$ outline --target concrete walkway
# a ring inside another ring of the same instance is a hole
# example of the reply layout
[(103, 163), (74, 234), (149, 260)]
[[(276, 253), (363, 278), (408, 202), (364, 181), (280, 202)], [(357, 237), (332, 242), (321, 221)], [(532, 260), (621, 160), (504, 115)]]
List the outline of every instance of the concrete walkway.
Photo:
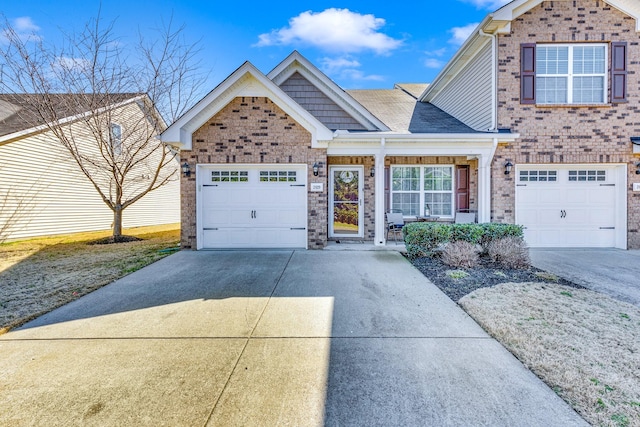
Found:
[(0, 337), (0, 425), (94, 425), (247, 426), (306, 425), (501, 426), (572, 426), (587, 425), (577, 414), (396, 252), (365, 251), (359, 252), (326, 251), (184, 252), (171, 256)]
[(553, 273), (558, 276), (591, 289), (608, 295), (619, 300), (633, 304), (640, 307), (640, 250), (600, 249), (541, 249), (537, 248), (530, 250), (531, 259), (534, 266)]

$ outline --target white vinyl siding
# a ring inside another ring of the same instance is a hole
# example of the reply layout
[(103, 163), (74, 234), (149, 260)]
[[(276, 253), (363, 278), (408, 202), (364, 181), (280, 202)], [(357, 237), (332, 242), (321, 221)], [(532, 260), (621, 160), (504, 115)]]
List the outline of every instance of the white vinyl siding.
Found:
[(433, 104), (475, 130), (486, 131), (492, 127), (492, 89), (491, 85), (492, 79), (492, 64), (491, 43), (489, 42), (482, 49), (467, 65), (431, 102)]
[[(12, 240), (38, 236), (63, 234), (87, 231), (107, 230), (112, 227), (113, 213), (104, 203), (93, 186), (79, 169), (66, 150), (56, 141), (51, 133), (45, 132), (12, 142), (0, 145), (0, 228), (9, 221), (8, 238)], [(123, 227), (130, 227), (175, 223), (180, 223), (179, 177), (176, 173), (175, 179), (165, 186), (150, 193), (126, 209), (123, 214)], [(148, 180), (148, 175), (140, 174), (138, 186)], [(74, 133), (78, 134), (83, 132), (79, 124), (74, 124)], [(180, 165), (175, 159), (175, 169)]]

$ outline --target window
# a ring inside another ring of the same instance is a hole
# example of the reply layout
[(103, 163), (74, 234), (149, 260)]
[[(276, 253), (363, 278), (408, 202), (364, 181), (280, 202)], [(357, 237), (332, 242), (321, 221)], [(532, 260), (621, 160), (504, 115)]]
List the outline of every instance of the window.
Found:
[(557, 182), (557, 171), (535, 170), (531, 170), (529, 171), (520, 171), (519, 178), (520, 182)]
[(260, 182), (296, 182), (297, 178), (296, 171), (260, 171)]
[(606, 71), (607, 67), (606, 46), (599, 44), (584, 44), (580, 45), (536, 45), (536, 103), (541, 104), (593, 104), (604, 103), (606, 98)]
[(111, 124), (109, 128), (110, 136), (110, 142), (113, 155), (120, 155), (122, 152), (122, 127), (118, 124)]
[(391, 200), (392, 209), (402, 211), (404, 216), (414, 216), (425, 215), (427, 209), (431, 215), (444, 216), (453, 216), (454, 205), (453, 200), (453, 166), (394, 166), (391, 171), (392, 177)]
[(573, 182), (602, 182), (606, 181), (606, 171), (602, 170), (570, 170), (568, 173), (568, 181)]
[(211, 171), (211, 182), (248, 182), (248, 171), (233, 171), (225, 170), (219, 171), (219, 170)]

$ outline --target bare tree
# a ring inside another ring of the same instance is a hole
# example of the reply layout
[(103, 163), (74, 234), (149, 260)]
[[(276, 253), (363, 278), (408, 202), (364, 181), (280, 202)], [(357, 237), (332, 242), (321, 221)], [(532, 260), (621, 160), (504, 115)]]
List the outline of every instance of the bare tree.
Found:
[(13, 96), (11, 102), (22, 107), (23, 119), (52, 133), (73, 159), (105, 203), (113, 212), (113, 239), (118, 242), (122, 235), (122, 214), (124, 210), (152, 191), (180, 177), (176, 151), (161, 143), (156, 137), (166, 127), (165, 123), (174, 121), (195, 101), (204, 80), (196, 60), (197, 46), (186, 42), (183, 28), (173, 29), (171, 22), (155, 32), (157, 37), (147, 41), (141, 34), (134, 49), (115, 36), (113, 23), (103, 27), (99, 18), (90, 21), (80, 33), (63, 35), (61, 46), (47, 45), (37, 34), (26, 35), (18, 32), (5, 17), (0, 36), (0, 91)]

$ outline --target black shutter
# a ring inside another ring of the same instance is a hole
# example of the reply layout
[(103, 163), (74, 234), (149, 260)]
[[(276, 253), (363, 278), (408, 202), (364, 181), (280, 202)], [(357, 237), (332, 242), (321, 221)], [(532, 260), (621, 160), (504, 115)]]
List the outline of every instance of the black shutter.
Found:
[(536, 78), (535, 74), (536, 56), (536, 43), (523, 43), (521, 46), (521, 73), (520, 77), (521, 81), (521, 91), (520, 100), (521, 104), (536, 104), (535, 83)]
[(627, 42), (611, 42), (611, 103), (620, 103), (627, 102)]

